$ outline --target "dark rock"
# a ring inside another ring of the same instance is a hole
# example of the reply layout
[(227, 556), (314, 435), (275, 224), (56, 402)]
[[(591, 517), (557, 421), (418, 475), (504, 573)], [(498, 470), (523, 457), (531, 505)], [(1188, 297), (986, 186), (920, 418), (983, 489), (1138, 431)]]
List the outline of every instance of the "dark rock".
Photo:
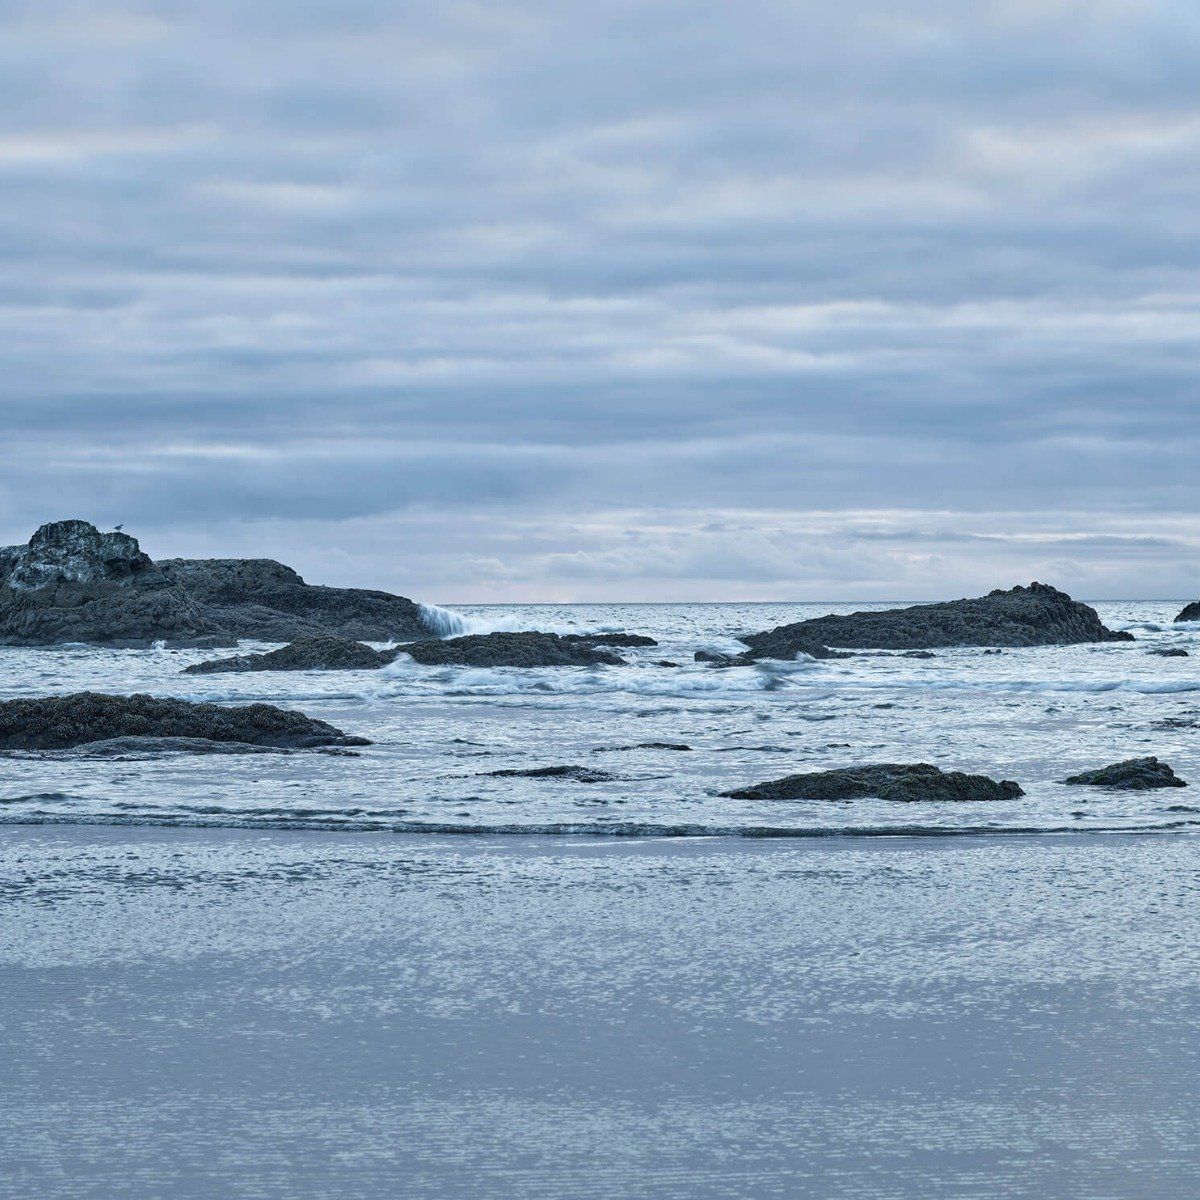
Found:
[(1151, 756), (1127, 760), (1069, 777), (1062, 782), (1067, 784), (1078, 785), (1100, 786), (1124, 790), (1148, 790), (1167, 787), (1185, 787), (1188, 783), (1176, 776), (1171, 766), (1155, 757)]
[(0, 701), (0, 750), (49, 750), (69, 748), (119, 738), (183, 738), (287, 748), (370, 744), (366, 739), (349, 736), (328, 723), (267, 704), (231, 707), (135, 694), (127, 697), (84, 692), (54, 697)]
[(537, 768), (514, 768), (497, 770), (485, 773), (490, 776), (501, 777), (516, 777), (537, 779), (550, 778), (564, 778), (583, 783), (594, 783), (611, 781), (617, 777), (603, 771), (577, 765), (563, 765)]
[(152, 756), (166, 753), (213, 754), (274, 754), (289, 753), (289, 749), (273, 746), (266, 746), (243, 742), (229, 742), (190, 737), (127, 736), (86, 743), (70, 748), (73, 755), (103, 758), (119, 758)]
[(42, 526), (25, 546), (0, 549), (0, 643), (12, 645), (51, 645), (84, 642), (123, 647), (145, 647), (161, 640), (172, 646), (230, 646), (241, 637), (283, 642), (307, 636), (334, 635), (361, 640), (387, 640), (424, 637), (430, 633), (418, 604), (384, 592), (309, 586), (291, 569), (270, 560), (167, 560), (155, 563), (141, 549), (136, 539), (122, 532), (102, 533), (86, 521), (70, 520)]
[(909, 651), (901, 653), (899, 657), (915, 659), (933, 659), (937, 656), (929, 651), (920, 650), (918, 651)]
[(1158, 648), (1149, 650), (1147, 653), (1151, 655), (1163, 657), (1189, 657), (1189, 651), (1185, 649), (1177, 647), (1172, 647), (1168, 648)]
[(1106, 629), (1095, 610), (1054, 588), (1036, 582), (1027, 587), (993, 591), (986, 596), (890, 610), (826, 616), (743, 637), (755, 657), (792, 658), (798, 650), (809, 654), (813, 645), (884, 649), (929, 649), (956, 646), (1026, 646), (1133, 641), (1132, 634)]
[(234, 637), (271, 642), (289, 642), (312, 636), (334, 636), (357, 641), (389, 641), (428, 637), (431, 631), (422, 616), (420, 606), (411, 600), (382, 591), (309, 585), (293, 569), (271, 559), (168, 559), (157, 563), (163, 574), (203, 608), (206, 614)]
[(645, 742), (629, 745), (623, 745), (595, 748), (592, 753), (618, 752), (645, 749), (685, 752), (692, 749), (689, 745), (680, 743), (652, 742)]
[(424, 665), (462, 665), (476, 667), (524, 667), (622, 665), (625, 661), (610, 650), (601, 648), (584, 638), (539, 632), (503, 632), (410, 643), (401, 647), (399, 653), (411, 656), (414, 661)]
[(562, 640), (570, 642), (580, 642), (595, 646), (625, 647), (629, 648), (657, 646), (658, 642), (653, 638), (643, 635), (623, 633), (603, 633), (599, 634), (572, 634), (562, 635)]
[(694, 661), (705, 663), (720, 667), (728, 667), (738, 665), (743, 665), (738, 656), (702, 650), (694, 652)]
[(809, 799), (816, 800), (847, 800), (874, 797), (886, 800), (910, 802), (941, 801), (987, 801), (1013, 799), (1024, 794), (1019, 785), (1010, 781), (995, 781), (985, 776), (943, 771), (933, 765), (921, 764), (880, 764), (795, 775), (726, 793), (730, 798), (777, 800)]
[(666, 668), (678, 668), (681, 664), (670, 660), (655, 660), (654, 665)]
[(128, 647), (149, 646), (161, 640), (173, 645), (214, 646), (234, 644), (234, 637), (170, 580), (142, 551), (133, 537), (117, 532), (103, 534), (84, 521), (62, 521), (40, 527), (26, 546), (0, 549), (0, 642), (11, 645), (52, 645), (78, 641)]
[(244, 655), (193, 664), (184, 669), (184, 673), (195, 674), (262, 671), (351, 670), (379, 669), (394, 659), (399, 651), (377, 651), (361, 643), (342, 638), (311, 637), (301, 639), (273, 652)]
[(1185, 606), (1175, 618), (1175, 622), (1181, 622), (1200, 621), (1200, 601), (1196, 601)]

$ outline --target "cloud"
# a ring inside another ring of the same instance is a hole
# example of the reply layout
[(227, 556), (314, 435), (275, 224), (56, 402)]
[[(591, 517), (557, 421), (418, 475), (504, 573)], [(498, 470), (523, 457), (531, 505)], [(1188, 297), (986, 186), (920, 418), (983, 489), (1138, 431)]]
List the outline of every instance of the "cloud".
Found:
[[(1179, 4), (1016, 0), (911, 6), (647, 1), (417, 5), (376, 2), (87, 4), (0, 2), (0, 420), (0, 531), (13, 540), (53, 514), (119, 521), (172, 548), (266, 534), (313, 570), (335, 564), (344, 581), (472, 596), (701, 595), (819, 587), (824, 595), (926, 594), (1025, 577), (1038, 564), (1110, 593), (1186, 587), (1185, 548), (1151, 527), (1197, 509), (1195, 420), (1200, 112), (1193, 89), (1200, 23)], [(901, 514), (888, 544), (849, 516), (829, 538), (808, 529), (812, 512)], [(637, 548), (616, 530), (666, 521)], [(918, 514), (953, 513), (938, 539)], [(365, 529), (404, 558), (383, 563)], [(1127, 536), (1124, 514), (1151, 523)], [(1023, 523), (991, 530), (995, 513)]]

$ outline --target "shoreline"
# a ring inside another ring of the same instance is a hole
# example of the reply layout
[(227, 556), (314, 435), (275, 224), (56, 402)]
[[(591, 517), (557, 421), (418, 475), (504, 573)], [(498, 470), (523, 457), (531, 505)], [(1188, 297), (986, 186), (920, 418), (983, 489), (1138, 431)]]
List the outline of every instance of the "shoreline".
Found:
[(11, 825), (0, 829), (0, 1046), (11, 1082), (0, 1100), (0, 1198), (60, 1198), (357, 1197), (665, 1197), (786, 1196), (955, 1198), (965, 1195), (1190, 1195), (1200, 1160), (1190, 1135), (1199, 1054), (1189, 1033), (1200, 1016), (1200, 923), (1189, 900), (1200, 858), (1189, 839), (1133, 834), (870, 840), (475, 838), (247, 829)]

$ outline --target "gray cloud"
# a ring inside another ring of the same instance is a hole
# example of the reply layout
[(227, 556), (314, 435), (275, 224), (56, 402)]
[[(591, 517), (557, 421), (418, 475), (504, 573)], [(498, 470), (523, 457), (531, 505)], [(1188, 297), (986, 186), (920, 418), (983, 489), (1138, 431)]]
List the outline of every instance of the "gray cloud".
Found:
[[(313, 575), (449, 597), (544, 596), (931, 595), (1048, 574), (1094, 594), (1195, 590), (1184, 560), (1195, 534), (1171, 523), (1198, 508), (1195, 431), (1200, 110), (1193, 85), (1200, 24), (1179, 4), (1018, 0), (978, 4), (578, 3), (171, 3), (84, 4), (0, 2), (0, 418), (0, 532), (13, 541), (51, 515), (123, 521), (163, 553), (192, 546), (294, 556)], [(884, 534), (852, 514), (890, 513)]]

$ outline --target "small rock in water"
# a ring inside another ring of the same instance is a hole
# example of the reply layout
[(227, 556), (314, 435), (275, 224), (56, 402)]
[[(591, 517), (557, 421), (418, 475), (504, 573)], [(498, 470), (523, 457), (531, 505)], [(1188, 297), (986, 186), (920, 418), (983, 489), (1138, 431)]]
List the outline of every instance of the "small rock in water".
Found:
[(684, 752), (692, 749), (689, 745), (680, 743), (654, 742), (645, 742), (629, 745), (621, 745), (595, 748), (592, 753), (618, 752), (642, 749), (649, 749)]
[(1025, 794), (1019, 785), (1011, 781), (996, 781), (986, 776), (944, 771), (930, 764), (877, 764), (795, 775), (724, 793), (729, 798), (759, 800), (848, 800), (875, 797), (885, 800), (909, 802), (942, 801), (987, 801), (1013, 799)]
[(497, 777), (517, 777), (538, 779), (549, 778), (563, 778), (584, 783), (592, 783), (612, 781), (617, 778), (608, 772), (577, 765), (561, 765), (536, 768), (511, 768), (492, 771), (484, 774)]
[(1170, 765), (1153, 756), (1127, 760), (1075, 775), (1064, 780), (1065, 784), (1096, 786), (1125, 790), (1148, 790), (1167, 787), (1184, 787), (1188, 784), (1176, 775)]
[(1188, 650), (1178, 647), (1171, 647), (1167, 648), (1158, 648), (1149, 650), (1147, 653), (1151, 655), (1163, 657), (1189, 657), (1190, 655)]
[[(462, 665), (476, 667), (513, 667), (532, 668), (558, 666), (625, 665), (622, 658), (586, 635), (561, 635), (532, 632), (500, 632), (481, 635), (470, 635), (435, 641), (423, 641), (403, 645), (397, 653), (409, 655), (416, 662), (425, 665)], [(600, 635), (606, 638), (625, 635)]]
[(378, 669), (392, 661), (399, 651), (377, 651), (363, 643), (337, 637), (311, 637), (299, 639), (280, 649), (265, 653), (244, 655), (196, 663), (184, 669), (184, 673), (195, 674), (234, 672)]

